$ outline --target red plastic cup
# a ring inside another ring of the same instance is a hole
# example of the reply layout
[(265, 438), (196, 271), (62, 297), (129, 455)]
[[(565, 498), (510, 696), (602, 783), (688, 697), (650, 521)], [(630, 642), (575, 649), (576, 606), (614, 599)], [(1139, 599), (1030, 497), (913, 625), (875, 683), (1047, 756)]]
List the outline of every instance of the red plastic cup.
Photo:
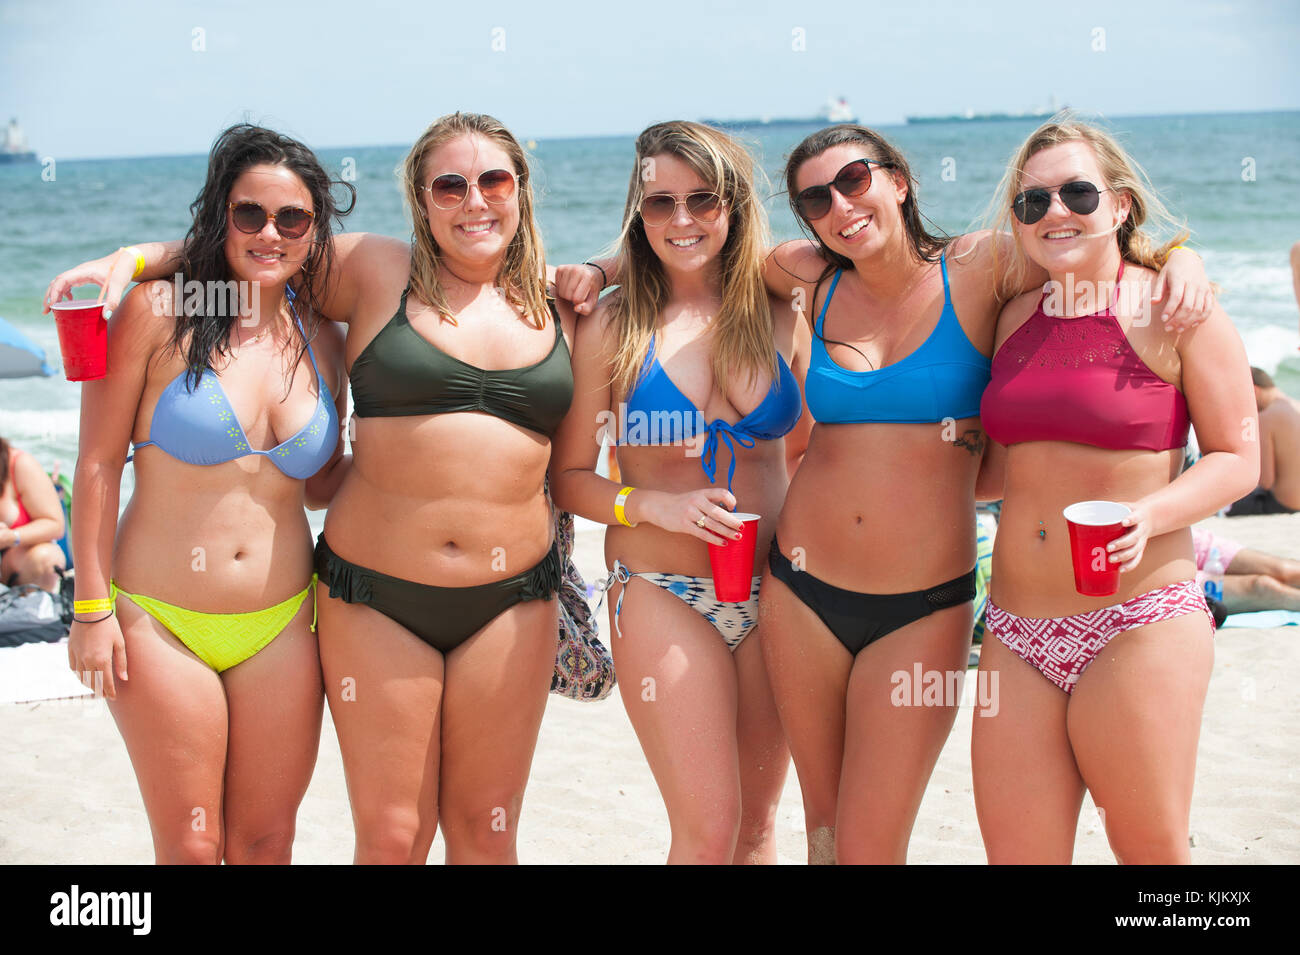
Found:
[(1108, 544), (1127, 532), (1120, 522), (1130, 513), (1130, 508), (1120, 503), (1108, 501), (1083, 501), (1071, 505), (1062, 511), (1069, 529), (1071, 553), (1076, 590), (1085, 596), (1108, 596), (1118, 592), (1120, 572), (1118, 564), (1109, 561)]
[(725, 545), (708, 544), (716, 600), (730, 602), (741, 602), (750, 600), (755, 558), (759, 515), (750, 513), (734, 513), (733, 516), (743, 521), (740, 540), (728, 540)]
[(63, 301), (52, 305), (66, 377), (67, 381), (85, 381), (105, 378), (107, 369), (107, 324), (102, 315), (104, 303), (93, 300)]

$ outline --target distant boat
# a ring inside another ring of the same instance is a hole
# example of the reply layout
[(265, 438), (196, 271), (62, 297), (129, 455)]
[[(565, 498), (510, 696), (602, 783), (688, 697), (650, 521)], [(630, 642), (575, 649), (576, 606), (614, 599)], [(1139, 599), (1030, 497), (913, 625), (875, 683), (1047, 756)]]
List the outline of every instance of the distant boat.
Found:
[(6, 130), (3, 144), (0, 148), (0, 164), (32, 162), (36, 161), (36, 153), (28, 149), (24, 135), (16, 120), (12, 117)]
[(852, 108), (844, 97), (837, 97), (829, 100), (817, 115), (805, 117), (772, 117), (768, 116), (742, 119), (702, 119), (701, 123), (721, 128), (768, 128), (798, 126), (822, 126), (846, 123), (856, 123), (858, 119)]
[(1055, 114), (1061, 107), (1057, 106), (1054, 95), (1049, 106), (1018, 112), (1000, 112), (978, 113), (968, 108), (964, 113), (934, 116), (905, 116), (906, 122), (912, 125), (963, 122), (992, 122), (1022, 120), (1045, 120)]

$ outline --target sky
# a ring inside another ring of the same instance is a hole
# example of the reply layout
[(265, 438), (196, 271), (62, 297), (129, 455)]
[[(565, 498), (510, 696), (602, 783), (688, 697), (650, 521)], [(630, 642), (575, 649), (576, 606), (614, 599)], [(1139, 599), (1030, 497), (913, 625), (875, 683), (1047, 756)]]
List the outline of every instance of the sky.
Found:
[(1025, 110), (1055, 102), (1111, 116), (1300, 108), (1300, 4), (1294, 0), (1139, 2), (1133, 0), (867, 3), (850, 0), (659, 0), (653, 3), (602, 2), (329, 0), (299, 3), (240, 0), (0, 0), (0, 123), (17, 116), (37, 157), (72, 158), (204, 153), (222, 127), (246, 119), (271, 126), (317, 147), (409, 144), (436, 117), (458, 109), (493, 114), (523, 139), (632, 134), (652, 122), (673, 118), (811, 116), (833, 96), (844, 96), (867, 125), (900, 124), (906, 115)]

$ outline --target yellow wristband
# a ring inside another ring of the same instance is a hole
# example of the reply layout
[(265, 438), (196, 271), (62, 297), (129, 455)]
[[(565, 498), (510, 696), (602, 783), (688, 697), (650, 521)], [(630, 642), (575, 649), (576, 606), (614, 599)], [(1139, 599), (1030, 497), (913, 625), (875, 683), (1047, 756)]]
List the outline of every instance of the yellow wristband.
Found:
[(120, 248), (118, 252), (125, 252), (134, 256), (135, 260), (135, 267), (132, 278), (134, 279), (140, 276), (145, 268), (145, 259), (141, 250), (134, 246)]
[(631, 486), (626, 486), (618, 494), (616, 498), (614, 508), (617, 521), (627, 527), (634, 527), (638, 525), (632, 523), (627, 519), (624, 508), (629, 495), (635, 488)]
[(100, 599), (82, 600), (74, 601), (74, 614), (79, 614), (101, 612), (113, 610), (112, 603), (109, 598), (98, 598)]

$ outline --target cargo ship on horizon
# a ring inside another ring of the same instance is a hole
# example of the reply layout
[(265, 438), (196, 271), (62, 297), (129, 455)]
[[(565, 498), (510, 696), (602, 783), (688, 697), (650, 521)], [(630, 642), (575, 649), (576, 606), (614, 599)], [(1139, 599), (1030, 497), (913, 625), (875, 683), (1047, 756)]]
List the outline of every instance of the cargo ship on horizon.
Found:
[(32, 162), (36, 161), (36, 153), (28, 149), (24, 135), (15, 118), (11, 118), (6, 130), (3, 143), (0, 147), (0, 164), (6, 164)]

